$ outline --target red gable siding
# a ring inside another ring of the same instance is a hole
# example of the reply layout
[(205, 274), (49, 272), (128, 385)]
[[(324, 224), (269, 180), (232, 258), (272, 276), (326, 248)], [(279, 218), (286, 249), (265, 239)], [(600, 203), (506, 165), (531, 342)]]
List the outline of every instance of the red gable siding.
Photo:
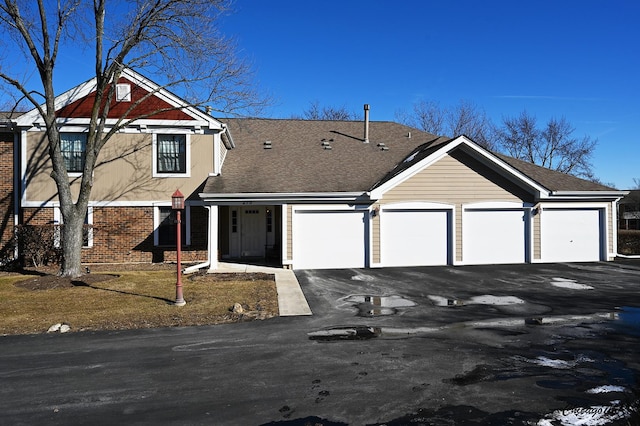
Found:
[[(92, 93), (83, 98), (63, 107), (57, 112), (57, 116), (63, 118), (86, 118), (90, 117), (95, 97), (95, 92)], [(109, 111), (108, 118), (117, 118), (122, 117), (134, 102), (138, 101), (150, 93), (124, 78), (120, 78), (118, 83), (126, 83), (131, 85), (131, 102), (117, 102), (112, 100)], [(152, 95), (137, 106), (128, 115), (129, 119), (146, 115), (162, 109), (174, 108), (172, 105), (154, 95)], [(175, 109), (154, 114), (146, 119), (170, 120), (192, 120), (192, 117), (180, 110)], [(109, 89), (108, 87), (105, 91), (105, 96)]]

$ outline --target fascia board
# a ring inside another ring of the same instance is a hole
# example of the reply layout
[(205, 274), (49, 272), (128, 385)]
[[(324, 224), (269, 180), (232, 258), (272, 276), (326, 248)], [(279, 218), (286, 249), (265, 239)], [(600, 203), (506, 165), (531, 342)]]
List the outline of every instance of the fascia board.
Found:
[(296, 202), (337, 202), (342, 203), (347, 202), (370, 203), (371, 200), (367, 193), (361, 192), (340, 192), (338, 193), (233, 193), (229, 194), (211, 193), (200, 193), (199, 197), (206, 202), (215, 203), (250, 203), (273, 202), (283, 203)]
[(553, 191), (547, 196), (539, 198), (546, 201), (562, 200), (573, 201), (578, 201), (582, 200), (587, 201), (617, 201), (629, 193), (628, 191)]

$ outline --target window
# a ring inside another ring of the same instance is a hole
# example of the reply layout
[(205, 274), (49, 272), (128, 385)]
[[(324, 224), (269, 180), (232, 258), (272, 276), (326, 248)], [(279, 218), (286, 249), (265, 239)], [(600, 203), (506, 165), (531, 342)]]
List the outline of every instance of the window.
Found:
[(66, 168), (68, 173), (82, 173), (84, 166), (85, 156), (87, 137), (86, 133), (60, 133), (60, 145)]
[(183, 134), (157, 134), (155, 138), (154, 148), (155, 156), (154, 170), (157, 175), (184, 175), (188, 174), (188, 162), (187, 136)]
[[(158, 210), (157, 245), (164, 246), (176, 246), (176, 236), (177, 226), (175, 213), (170, 206), (165, 207), (159, 207)], [(181, 234), (182, 244), (185, 244), (187, 232), (186, 221), (186, 210), (181, 213)]]
[[(94, 243), (93, 226), (93, 207), (87, 207), (87, 212), (84, 219), (83, 232), (83, 247), (88, 248), (93, 247)], [(54, 207), (54, 224), (55, 228), (54, 235), (54, 247), (61, 247), (61, 231), (60, 227), (63, 225), (61, 212), (59, 207)]]

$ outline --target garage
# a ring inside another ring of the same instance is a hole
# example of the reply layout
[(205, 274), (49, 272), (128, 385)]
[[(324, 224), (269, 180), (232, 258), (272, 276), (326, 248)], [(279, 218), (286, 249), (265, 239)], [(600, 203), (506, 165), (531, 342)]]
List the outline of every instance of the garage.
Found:
[(541, 214), (541, 256), (543, 262), (568, 262), (591, 261), (601, 261), (603, 249), (603, 211), (599, 209), (585, 209), (543, 208)]
[(293, 264), (295, 269), (359, 268), (367, 266), (368, 250), (367, 252), (368, 241), (366, 229), (366, 211), (346, 210), (307, 210), (301, 209), (294, 212), (293, 223)]
[(521, 208), (515, 209), (466, 209), (463, 214), (463, 237), (462, 241), (463, 251), (463, 264), (497, 264), (524, 263), (529, 261), (529, 229), (528, 210)]
[(451, 210), (436, 210), (384, 209), (381, 214), (381, 261), (384, 266), (422, 266), (445, 265), (451, 263)]

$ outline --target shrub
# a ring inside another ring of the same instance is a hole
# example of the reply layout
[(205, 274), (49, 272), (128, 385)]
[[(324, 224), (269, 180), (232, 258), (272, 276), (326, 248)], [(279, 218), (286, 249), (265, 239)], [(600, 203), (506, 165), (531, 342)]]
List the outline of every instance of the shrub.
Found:
[(52, 225), (22, 225), (17, 227), (15, 236), (23, 262), (23, 264), (28, 264), (38, 267), (40, 266), (60, 263), (62, 252), (59, 246), (60, 227)]
[(618, 251), (620, 254), (631, 255), (636, 255), (640, 254), (640, 230), (618, 230)]

